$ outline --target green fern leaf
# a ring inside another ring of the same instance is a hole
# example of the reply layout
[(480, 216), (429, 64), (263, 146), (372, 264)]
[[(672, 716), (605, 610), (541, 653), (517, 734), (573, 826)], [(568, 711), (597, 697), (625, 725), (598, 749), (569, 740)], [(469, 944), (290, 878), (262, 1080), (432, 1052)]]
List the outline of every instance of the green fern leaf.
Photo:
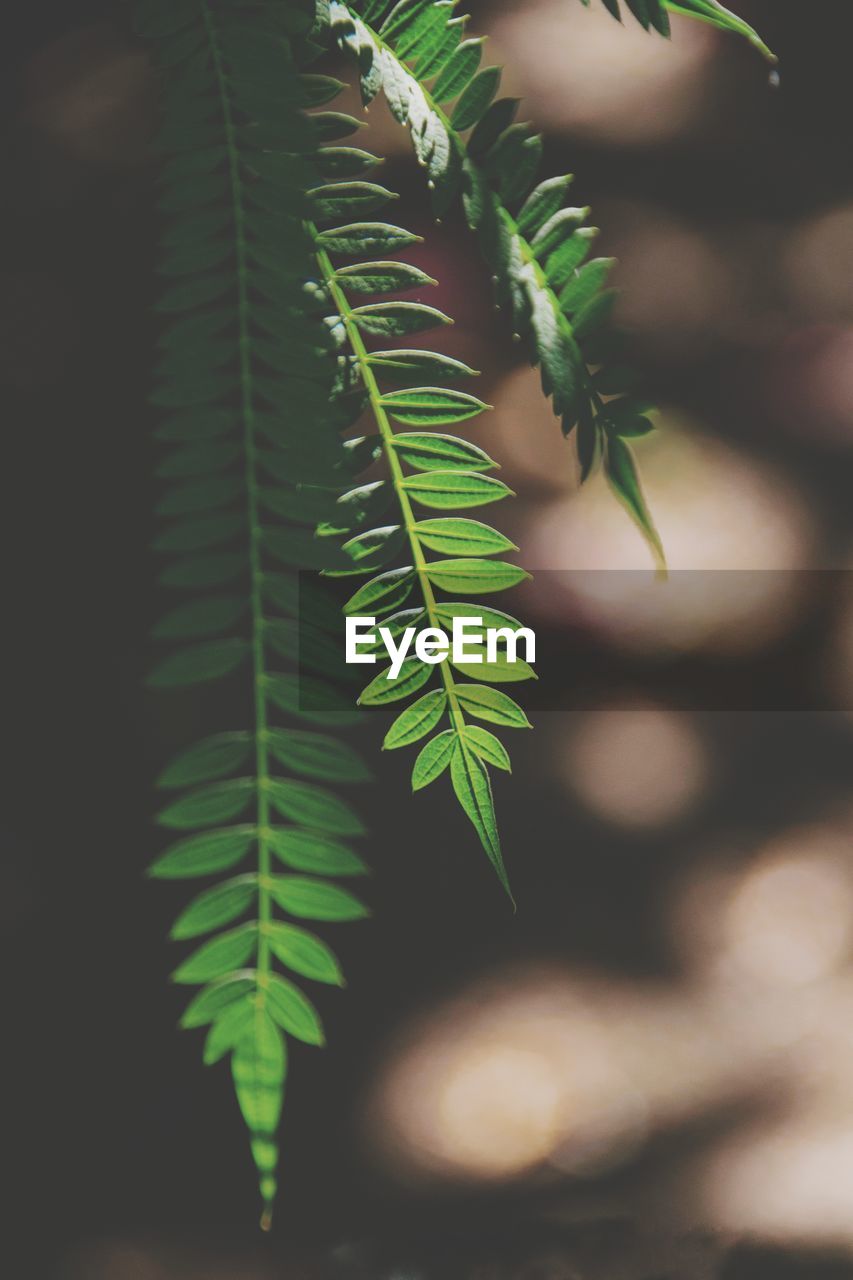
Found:
[[(351, 573), (380, 569), (354, 592), (343, 608), (348, 616), (377, 616), (397, 636), (418, 620), (434, 626), (439, 622), (437, 590), (470, 586), (473, 592), (502, 590), (527, 576), (515, 566), (483, 558), (513, 547), (508, 539), (481, 522), (451, 517), (417, 522), (411, 504), (453, 511), (494, 502), (510, 494), (509, 487), (483, 472), (497, 465), (484, 451), (466, 441), (433, 431), (394, 432), (392, 419), (405, 426), (434, 427), (471, 419), (488, 407), (471, 394), (434, 385), (438, 376), (461, 377), (471, 372), (459, 362), (429, 351), (396, 350), (368, 351), (363, 335), (397, 336), (449, 322), (442, 313), (423, 304), (402, 301), (353, 305), (348, 294), (359, 294), (362, 279), (381, 274), (386, 266), (368, 260), (387, 234), (402, 242), (407, 232), (375, 223), (368, 231), (316, 232), (316, 254), (321, 286), (328, 294), (335, 312), (328, 323), (342, 327), (373, 416), (389, 479), (358, 487), (342, 497), (341, 531), (354, 529), (341, 548), (352, 561)], [(466, 724), (456, 678), (448, 660), (437, 667), (408, 656), (392, 679), (390, 669), (378, 673), (360, 694), (361, 705), (384, 707), (421, 695), (398, 716), (383, 744), (391, 749), (419, 742), (449, 717), (451, 727), (442, 731), (458, 739)], [(438, 38), (453, 6), (401, 6), (387, 13), (386, 29), (405, 33), (413, 59), (437, 75), (458, 44)], [(424, 99), (416, 94), (396, 104), (418, 139), (415, 146), (430, 174), (446, 131), (435, 113), (421, 110)], [(329, 14), (345, 46), (359, 45), (362, 76), (379, 64), (379, 46), (362, 22), (333, 0)], [(495, 867), (495, 837), (490, 825), (474, 820), (475, 829)], [(377, 508), (384, 513), (392, 496), (400, 516), (373, 526), (368, 517)], [(477, 669), (478, 679), (505, 679), (504, 666), (496, 662)], [(440, 676), (443, 689), (420, 693), (434, 675)], [(375, 86), (372, 74), (361, 86), (367, 101)], [(334, 262), (339, 257), (365, 259), (352, 267)], [(401, 567), (386, 568), (390, 555), (403, 559)], [(458, 554), (429, 561), (424, 552), (446, 556), (449, 550)], [(334, 519), (322, 528), (325, 535), (336, 531)], [(385, 389), (378, 379), (404, 384)], [(425, 372), (433, 376), (430, 384), (419, 385)], [(427, 759), (437, 749), (427, 743)], [(404, 610), (413, 598), (421, 602)]]
[[(163, 158), (158, 205), (166, 216), (159, 271), (168, 280), (158, 311), (164, 317), (152, 404), (170, 412), (156, 433), (169, 450), (158, 470), (168, 485), (157, 511), (167, 522), (154, 547), (173, 559), (160, 578), (165, 590), (191, 590), (194, 598), (170, 608), (154, 632), (159, 640), (191, 642), (156, 665), (149, 682), (158, 689), (227, 679), (248, 685), (248, 728), (207, 738), (182, 751), (160, 776), (159, 785), (179, 792), (158, 817), (163, 826), (184, 834), (155, 860), (150, 873), (161, 880), (227, 877), (205, 887), (177, 918), (172, 935), (178, 941), (207, 937), (175, 968), (174, 982), (205, 986), (183, 1015), (184, 1027), (210, 1025), (204, 1056), (210, 1063), (230, 1054), (235, 1092), (248, 1128), (268, 1227), (276, 1188), (276, 1131), (283, 1098), (287, 1035), (316, 1046), (324, 1042), (320, 1020), (310, 1000), (276, 966), (301, 979), (341, 985), (340, 966), (324, 943), (276, 913), (302, 919), (350, 921), (366, 914), (363, 906), (342, 888), (298, 875), (273, 876), (273, 862), (320, 877), (365, 874), (364, 863), (339, 839), (364, 833), (351, 806), (314, 781), (359, 782), (367, 773), (353, 749), (327, 734), (290, 727), (291, 717), (324, 727), (353, 720), (351, 697), (309, 676), (270, 669), (273, 656), (295, 653), (297, 612), (309, 610), (316, 635), (310, 646), (314, 668), (331, 664), (330, 616), (273, 561), (295, 569), (328, 563), (335, 547), (313, 537), (313, 524), (326, 515), (372, 448), (339, 440), (362, 407), (336, 360), (338, 333), (325, 323), (324, 299), (311, 292), (316, 275), (315, 244), (304, 219), (357, 220), (393, 194), (361, 177), (375, 162), (369, 154), (333, 145), (361, 123), (333, 110), (305, 116), (303, 108), (330, 103), (341, 85), (328, 77), (300, 74), (296, 55), (309, 57), (314, 7), (299, 0), (233, 5), (211, 0), (140, 0), (136, 18), (161, 74), (162, 123), (155, 148)], [(339, 238), (370, 239), (370, 224), (358, 223)], [(309, 414), (314, 428), (308, 441), (292, 418)], [(339, 179), (325, 186), (320, 164)]]

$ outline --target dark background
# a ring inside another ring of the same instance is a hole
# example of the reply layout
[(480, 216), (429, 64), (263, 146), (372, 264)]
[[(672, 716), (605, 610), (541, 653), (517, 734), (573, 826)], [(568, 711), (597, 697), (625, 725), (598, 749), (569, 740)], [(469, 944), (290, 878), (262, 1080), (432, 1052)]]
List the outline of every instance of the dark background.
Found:
[[(15, 1274), (86, 1277), (273, 1274), (293, 1251), (367, 1239), (414, 1252), (468, 1232), (475, 1254), (548, 1208), (638, 1213), (637, 1189), (734, 1119), (716, 1113), (650, 1143), (602, 1182), (519, 1177), (503, 1183), (409, 1182), (371, 1155), (362, 1124), (366, 1098), (400, 1028), (480, 977), (532, 961), (594, 970), (613, 980), (678, 981), (680, 960), (663, 923), (673, 884), (719, 833), (739, 825), (757, 846), (764, 837), (843, 803), (853, 771), (853, 738), (831, 699), (809, 701), (823, 716), (744, 714), (703, 725), (727, 769), (676, 829), (627, 834), (575, 801), (548, 767), (551, 723), (515, 747), (516, 777), (498, 785), (502, 831), (520, 911), (513, 916), (449, 797), (442, 792), (408, 800), (405, 761), (379, 761), (380, 786), (364, 789), (372, 921), (336, 931), (349, 989), (318, 997), (329, 1031), (328, 1052), (294, 1051), (282, 1132), (282, 1186), (276, 1234), (258, 1239), (254, 1174), (225, 1069), (202, 1069), (198, 1037), (174, 1031), (183, 996), (167, 985), (175, 956), (164, 940), (184, 892), (143, 878), (157, 843), (152, 782), (166, 755), (206, 727), (194, 700), (151, 695), (143, 684), (153, 653), (145, 638), (160, 608), (151, 553), (154, 454), (147, 406), (156, 225), (145, 142), (153, 108), (143, 58), (126, 37), (124, 11), (108, 4), (64, 3), (20, 6), (3, 46), (3, 197), (0, 203), (0, 378), (5, 439), (6, 592), (5, 745), (0, 941), (4, 954), (4, 1156), (21, 1244)], [(764, 68), (750, 50), (722, 40), (716, 102), (726, 107), (700, 134), (638, 147), (556, 132), (548, 138), (547, 171), (571, 165), (590, 204), (642, 200), (699, 227), (787, 227), (853, 196), (849, 4), (844, 0), (741, 4), (782, 58), (782, 90), (769, 92)], [(792, 341), (815, 341), (844, 317), (804, 318), (781, 302), (772, 254), (757, 243), (759, 309), (777, 323), (756, 326), (754, 341), (718, 336), (671, 358), (648, 331), (637, 343), (655, 394), (700, 418), (704, 430), (791, 474), (820, 521), (822, 568), (842, 562), (850, 539), (853, 419), (831, 434), (780, 429), (765, 388), (791, 373)], [(481, 354), (490, 397), (499, 402), (500, 374), (519, 359), (488, 310), (487, 281), (462, 230), (451, 223), (437, 234), (430, 262), (452, 281), (445, 301), (467, 330), (493, 334), (492, 351)], [(839, 1241), (792, 1242), (777, 1253), (757, 1239), (730, 1275), (853, 1275)], [(810, 683), (835, 606), (838, 583), (811, 592), (812, 607), (776, 643), (783, 681)], [(562, 679), (570, 630), (539, 623), (549, 672)], [(417, 171), (400, 158), (390, 172), (416, 219), (422, 202)], [(769, 659), (762, 650), (727, 668), (731, 687), (750, 690)], [(534, 522), (541, 493), (520, 479), (523, 521)], [(684, 1226), (661, 1212), (648, 1229), (665, 1235)], [(363, 734), (372, 756), (382, 733), (378, 722)], [(576, 633), (573, 661), (596, 646)], [(853, 255), (836, 268), (853, 276)], [(637, 688), (629, 658), (625, 687)]]

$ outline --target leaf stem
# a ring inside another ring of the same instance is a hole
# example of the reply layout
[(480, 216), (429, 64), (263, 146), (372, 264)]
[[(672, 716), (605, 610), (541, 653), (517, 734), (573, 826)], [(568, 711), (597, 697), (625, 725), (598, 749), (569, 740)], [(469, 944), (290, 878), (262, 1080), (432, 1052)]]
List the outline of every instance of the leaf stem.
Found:
[[(415, 528), (417, 522), (404, 484), (405, 476), (394, 445), (394, 431), (382, 401), (382, 395), (365, 345), (345, 292), (337, 281), (335, 269), (326, 250), (318, 246), (316, 252), (318, 265), (346, 330), (348, 341), (355, 357), (379, 432), (411, 550), (414, 566), (419, 578), (425, 607), (430, 626), (438, 628), (440, 623), (434, 591), (428, 576), (428, 566), (420, 539)], [(455, 681), (447, 659), (440, 664), (443, 683), (447, 695), (449, 716), (453, 726), (460, 735), (465, 726), (464, 716), (458, 699)], [(316, 243), (316, 228), (311, 228)]]
[(272, 965), (267, 926), (272, 916), (272, 900), (268, 888), (271, 872), (271, 856), (267, 833), (270, 815), (268, 792), (269, 766), (267, 738), (266, 677), (264, 645), (263, 576), (261, 548), (262, 530), (259, 516), (253, 375), (250, 351), (248, 269), (245, 223), (244, 192), (236, 132), (222, 56), (208, 0), (202, 0), (204, 19), (222, 109), (235, 235), (240, 395), (244, 442), (251, 587), (252, 669), (255, 733), (256, 808), (258, 851), (258, 916), (257, 977), (259, 992), (256, 1007), (260, 1015), (264, 1006), (266, 982)]

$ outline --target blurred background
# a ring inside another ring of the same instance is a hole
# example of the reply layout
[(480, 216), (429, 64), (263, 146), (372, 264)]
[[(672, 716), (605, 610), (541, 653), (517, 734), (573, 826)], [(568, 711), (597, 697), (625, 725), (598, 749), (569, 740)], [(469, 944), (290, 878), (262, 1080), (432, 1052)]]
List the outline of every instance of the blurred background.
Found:
[(782, 60), (778, 88), (754, 50), (681, 19), (670, 44), (571, 0), (494, 0), (470, 5), (474, 25), (547, 140), (545, 171), (576, 173), (576, 204), (592, 204), (602, 253), (619, 257), (620, 319), (659, 411), (660, 432), (637, 447), (646, 486), (675, 574), (669, 587), (653, 583), (640, 538), (598, 478), (579, 492), (573, 455), (492, 304), (476, 248), (455, 219), (433, 228), (403, 134), (372, 106), (373, 142), (392, 155), (387, 184), (404, 192), (398, 219), (428, 233), (418, 261), (442, 282), (429, 298), (458, 321), (445, 346), (483, 370), (480, 392), (496, 409), (477, 430), (519, 498), (499, 515), (536, 578), (515, 604), (540, 637), (540, 686), (528, 700), (537, 730), (514, 740), (515, 776), (496, 785), (503, 840), (519, 909), (513, 917), (468, 827), (444, 790), (408, 799), (408, 761), (378, 758), (384, 715), (362, 735), (381, 776), (364, 794), (373, 921), (329, 930), (350, 979), (346, 993), (319, 993), (330, 1048), (295, 1051), (285, 1111), (280, 1219), (271, 1240), (258, 1238), (254, 1175), (226, 1068), (202, 1069), (197, 1038), (174, 1031), (182, 997), (166, 981), (175, 959), (164, 939), (184, 893), (143, 879), (156, 842), (152, 781), (167, 754), (205, 729), (196, 702), (147, 694), (148, 632), (159, 608), (150, 544), (156, 458), (147, 408), (156, 233), (148, 140), (155, 106), (145, 54), (126, 35), (124, 8), (94, 1), (30, 2), (4, 43), (0, 273), (0, 378), (5, 436), (7, 753), (0, 897), (6, 1090), (3, 1144), (21, 1243), (5, 1238), (18, 1274), (85, 1280), (255, 1280), (339, 1266), (366, 1275), (522, 1275), (540, 1280), (690, 1280), (712, 1276), (853, 1277), (853, 287), (853, 97), (850, 0), (738, 0)]

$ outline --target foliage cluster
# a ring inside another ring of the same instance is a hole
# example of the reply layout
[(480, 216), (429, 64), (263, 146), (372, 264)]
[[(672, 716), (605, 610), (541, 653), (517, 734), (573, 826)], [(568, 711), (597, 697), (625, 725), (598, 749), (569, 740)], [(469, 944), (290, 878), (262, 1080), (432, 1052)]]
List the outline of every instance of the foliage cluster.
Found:
[[(156, 878), (206, 881), (175, 923), (173, 937), (193, 944), (172, 978), (198, 988), (181, 1019), (185, 1027), (207, 1027), (205, 1063), (228, 1057), (259, 1176), (265, 1226), (276, 1194), (277, 1142), (289, 1039), (322, 1045), (322, 1022), (302, 983), (342, 984), (341, 966), (313, 923), (357, 920), (367, 909), (339, 880), (364, 874), (366, 867), (349, 842), (364, 834), (358, 814), (336, 790), (367, 779), (366, 764), (339, 733), (362, 715), (341, 685), (340, 615), (321, 578), (352, 578), (346, 613), (376, 615), (397, 633), (412, 625), (450, 628), (454, 617), (477, 613), (490, 626), (521, 625), (500, 609), (479, 603), (523, 579), (507, 537), (471, 512), (510, 496), (487, 452), (449, 430), (488, 409), (468, 388), (474, 371), (438, 350), (404, 345), (410, 335), (443, 328), (449, 318), (419, 298), (435, 282), (401, 256), (419, 237), (383, 217), (395, 194), (375, 179), (380, 159), (354, 144), (360, 121), (334, 108), (342, 83), (316, 70), (317, 58), (336, 48), (351, 60), (365, 106), (382, 93), (394, 118), (406, 127), (437, 217), (459, 205), (493, 278), (496, 300), (525, 346), (565, 435), (574, 437), (584, 479), (600, 466), (662, 565), (664, 553), (643, 497), (630, 442), (653, 428), (609, 322), (614, 296), (607, 283), (611, 260), (595, 256), (588, 209), (570, 205), (571, 175), (539, 178), (543, 138), (517, 118), (518, 100), (499, 96), (500, 68), (483, 64), (484, 45), (448, 0), (136, 0), (136, 29), (148, 43), (160, 88), (158, 207), (162, 215), (160, 334), (152, 402), (158, 412), (162, 586), (177, 599), (156, 627), (156, 637), (176, 647), (154, 668), (150, 683), (162, 689), (245, 681), (247, 721), (187, 747), (163, 772), (159, 786), (172, 794), (158, 821), (175, 836), (151, 867)], [(381, 671), (359, 695), (361, 706), (394, 708), (384, 744), (388, 750), (417, 746), (411, 785), (418, 791), (445, 774), (507, 892), (489, 770), (510, 770), (508, 750), (493, 730), (528, 728), (527, 715), (502, 686), (534, 676), (529, 666), (500, 659), (493, 663), (428, 666), (412, 658), (394, 683)], [(686, 13), (763, 45), (748, 26), (713, 0), (623, 0), (642, 26), (668, 35), (669, 12)], [(619, 18), (619, 0), (602, 1)]]

